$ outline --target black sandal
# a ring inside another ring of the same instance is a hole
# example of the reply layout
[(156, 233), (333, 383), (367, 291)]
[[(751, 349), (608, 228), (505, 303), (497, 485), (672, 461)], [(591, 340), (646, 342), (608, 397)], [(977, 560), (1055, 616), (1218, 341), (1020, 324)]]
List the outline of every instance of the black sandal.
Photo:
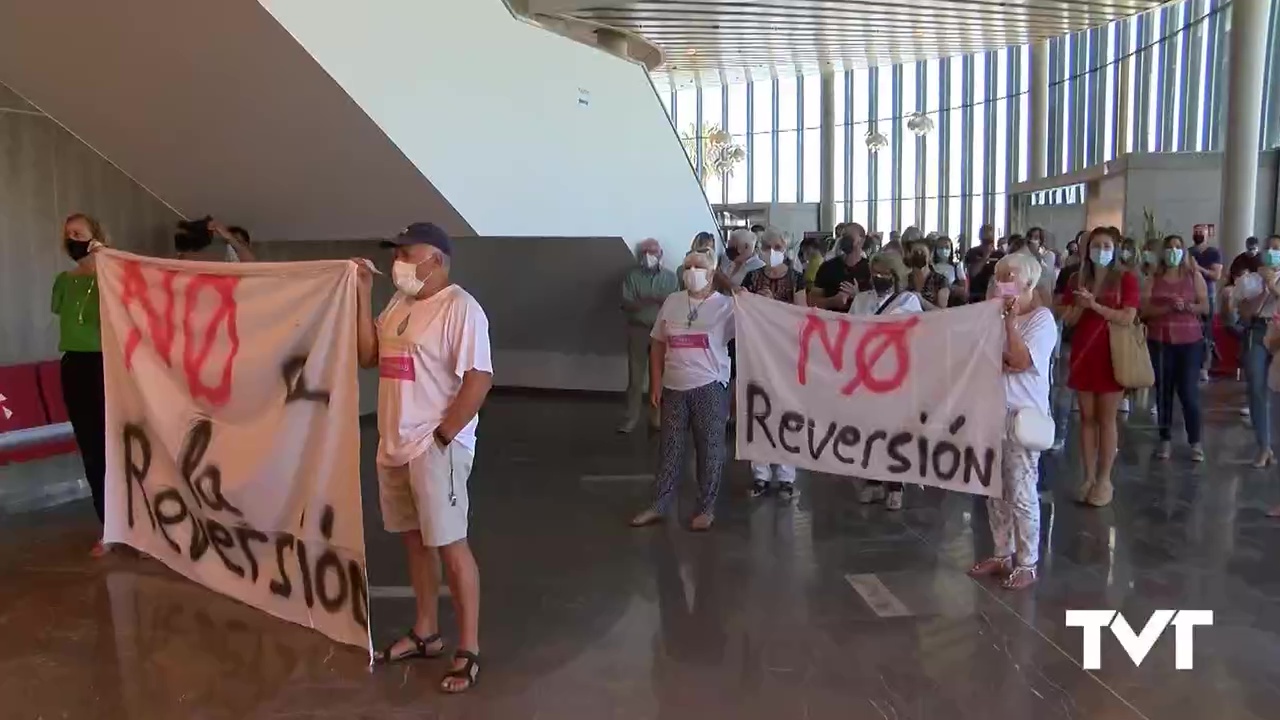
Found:
[[(411, 628), (405, 635), (393, 642), (375, 655), (374, 659), (376, 664), (389, 664), (417, 658), (431, 659), (440, 657), (444, 652), (442, 637), (439, 633), (433, 634), (426, 638), (419, 637)], [(400, 640), (406, 638), (411, 640), (415, 647), (407, 652), (393, 657), (391, 653), (395, 646)], [(441, 641), (441, 647), (435, 651), (429, 651), (428, 646)]]
[[(441, 681), (440, 688), (442, 692), (453, 694), (467, 692), (478, 684), (478, 678), (480, 670), (480, 655), (464, 650), (457, 650), (454, 654), (454, 659), (462, 659), (467, 660), (463, 667), (445, 673)], [(466, 684), (457, 689), (449, 689), (445, 682), (451, 679), (460, 679), (465, 680)]]

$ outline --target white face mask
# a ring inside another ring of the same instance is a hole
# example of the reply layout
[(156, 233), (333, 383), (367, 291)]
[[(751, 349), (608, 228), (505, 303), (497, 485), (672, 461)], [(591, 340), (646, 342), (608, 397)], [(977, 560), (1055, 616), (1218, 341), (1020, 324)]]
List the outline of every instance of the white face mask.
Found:
[(641, 261), (643, 266), (648, 269), (652, 269), (656, 268), (658, 264), (658, 260), (657, 256), (651, 253), (646, 253), (642, 256)]
[(426, 280), (417, 278), (417, 265), (405, 261), (397, 260), (393, 263), (392, 272), (392, 278), (394, 286), (405, 295), (415, 297), (423, 290)]
[(769, 250), (765, 259), (769, 267), (776, 267), (783, 264), (786, 259), (785, 253), (776, 249)]
[(684, 271), (683, 278), (686, 288), (693, 293), (698, 293), (704, 290), (709, 283), (709, 275), (707, 270), (702, 268), (689, 268)]

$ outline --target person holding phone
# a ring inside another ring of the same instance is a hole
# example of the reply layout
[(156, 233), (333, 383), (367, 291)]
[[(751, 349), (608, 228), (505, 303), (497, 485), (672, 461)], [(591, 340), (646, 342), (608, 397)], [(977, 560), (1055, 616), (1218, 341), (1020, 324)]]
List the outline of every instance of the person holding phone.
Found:
[(1119, 249), (1123, 240), (1116, 229), (1099, 227), (1090, 233), (1083, 248), (1080, 270), (1069, 281), (1066, 294), (1060, 299), (1064, 312), (1064, 324), (1073, 329), (1069, 369), (1068, 386), (1076, 392), (1081, 418), (1080, 431), (1083, 477), (1076, 494), (1077, 501), (1097, 507), (1104, 507), (1111, 502), (1113, 491), (1111, 476), (1118, 443), (1117, 416), (1124, 389), (1116, 380), (1110, 348), (1109, 323), (1131, 324), (1136, 316), (1141, 299), (1138, 280), (1119, 261)]

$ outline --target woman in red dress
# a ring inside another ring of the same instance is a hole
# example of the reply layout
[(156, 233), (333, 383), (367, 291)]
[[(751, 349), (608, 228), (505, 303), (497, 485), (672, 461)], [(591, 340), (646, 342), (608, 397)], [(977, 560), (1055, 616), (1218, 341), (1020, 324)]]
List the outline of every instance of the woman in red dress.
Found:
[(1068, 384), (1077, 394), (1081, 420), (1080, 437), (1084, 477), (1076, 495), (1078, 501), (1103, 508), (1110, 503), (1113, 492), (1111, 476), (1118, 443), (1117, 414), (1125, 390), (1116, 381), (1112, 363), (1108, 324), (1132, 324), (1141, 301), (1138, 279), (1119, 262), (1118, 252), (1122, 239), (1117, 230), (1097, 227), (1088, 237), (1081, 251), (1082, 261), (1080, 270), (1068, 284), (1061, 303), (1068, 308), (1063, 323), (1073, 328)]

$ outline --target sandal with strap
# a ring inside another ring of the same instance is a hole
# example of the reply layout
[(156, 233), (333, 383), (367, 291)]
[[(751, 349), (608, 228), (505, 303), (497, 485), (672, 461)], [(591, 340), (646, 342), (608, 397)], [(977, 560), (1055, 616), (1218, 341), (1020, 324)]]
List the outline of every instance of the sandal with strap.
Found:
[(1004, 590), (1016, 591), (1022, 590), (1033, 584), (1038, 578), (1035, 566), (1018, 566), (1015, 570), (1002, 581), (1001, 586)]
[[(438, 632), (425, 638), (419, 637), (412, 628), (401, 637), (376, 654), (374, 660), (376, 664), (389, 664), (417, 658), (431, 659), (440, 657), (444, 652), (442, 637)], [(414, 648), (404, 653), (393, 656), (392, 652), (396, 645), (402, 639), (408, 639), (414, 644)], [(440, 647), (435, 650), (428, 650), (429, 646), (440, 642)]]
[[(467, 662), (460, 668), (446, 672), (442, 678), (440, 688), (442, 692), (453, 694), (464, 693), (477, 685), (480, 669), (480, 658), (478, 654), (463, 650), (457, 650), (454, 654), (454, 660), (462, 659)], [(465, 680), (465, 684), (455, 689), (451, 689), (448, 685), (450, 679), (458, 679)]]
[(996, 556), (981, 561), (972, 566), (968, 572), (971, 577), (987, 577), (998, 576), (1003, 577), (1009, 575), (1013, 570), (1013, 563), (1011, 557), (1002, 557)]

